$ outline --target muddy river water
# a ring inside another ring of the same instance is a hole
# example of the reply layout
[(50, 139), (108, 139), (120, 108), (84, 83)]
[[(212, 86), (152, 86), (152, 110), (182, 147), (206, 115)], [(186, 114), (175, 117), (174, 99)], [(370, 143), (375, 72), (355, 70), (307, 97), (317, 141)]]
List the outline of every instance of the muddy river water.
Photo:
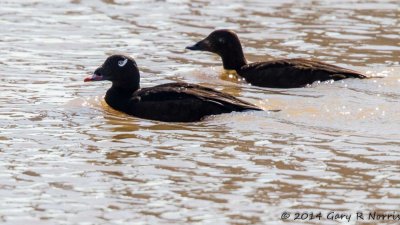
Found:
[[(22, 224), (261, 224), (358, 224), (356, 212), (400, 213), (400, 3), (396, 0), (341, 0), (337, 1), (285, 0), (274, 1), (254, 0), (243, 1), (182, 0), (126, 1), (121, 0), (65, 1), (14, 1), (0, 0), (0, 224), (14, 225)], [(265, 109), (281, 109), (281, 112), (249, 112), (218, 115), (197, 123), (167, 123), (134, 118), (110, 109), (102, 99), (110, 82), (83, 83), (83, 79), (102, 63), (107, 56), (116, 52), (123, 52), (134, 57), (141, 71), (141, 86), (146, 87), (173, 81), (192, 82), (215, 88), (251, 102)], [(249, 61), (301, 57), (332, 63), (383, 78), (317, 83), (305, 88), (287, 89), (270, 89), (249, 86), (222, 69), (220, 58), (215, 55), (203, 52), (188, 52), (185, 47), (201, 39), (217, 28), (230, 28), (238, 33)], [(321, 213), (322, 219), (294, 220), (296, 212)], [(330, 212), (353, 215), (351, 220), (327, 217)], [(394, 224), (390, 218), (378, 224)], [(281, 219), (284, 212), (290, 215), (288, 219)]]

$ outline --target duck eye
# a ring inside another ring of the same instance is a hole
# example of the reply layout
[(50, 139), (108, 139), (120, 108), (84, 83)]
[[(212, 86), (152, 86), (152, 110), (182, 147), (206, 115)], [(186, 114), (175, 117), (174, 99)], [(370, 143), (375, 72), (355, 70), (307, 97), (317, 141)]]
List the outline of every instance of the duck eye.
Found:
[(124, 60), (119, 60), (118, 62), (118, 66), (121, 67), (123, 67), (127, 64), (128, 60), (129, 59), (122, 59)]
[(225, 43), (225, 39), (223, 38), (219, 38), (218, 41), (219, 42), (223, 44)]

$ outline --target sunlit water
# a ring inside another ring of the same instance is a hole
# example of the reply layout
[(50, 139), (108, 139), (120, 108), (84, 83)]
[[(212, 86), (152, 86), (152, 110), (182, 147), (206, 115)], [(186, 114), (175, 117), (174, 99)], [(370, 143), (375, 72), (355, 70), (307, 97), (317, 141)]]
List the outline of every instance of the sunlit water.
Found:
[[(181, 1), (177, 0), (159, 1), (49, 1), (0, 1), (0, 224), (279, 224), (283, 223), (356, 224), (356, 220), (293, 221), (293, 217), (286, 222), (281, 219), (281, 212), (344, 212), (348, 213), (377, 211), (386, 212), (400, 211), (400, 105), (400, 40), (399, 1), (371, 1), (311, 1), (288, 0), (280, 1)], [(173, 81), (183, 81), (203, 84), (248, 100), (265, 109), (281, 109), (280, 112), (256, 112), (234, 113), (211, 117), (200, 123), (166, 123), (134, 118), (113, 110), (106, 105), (102, 99), (110, 83), (83, 83), (83, 78), (89, 74), (112, 52), (124, 52), (135, 58), (142, 72), (141, 86), (146, 87)], [(232, 74), (223, 71), (219, 57), (203, 52), (187, 52), (183, 48), (203, 38), (216, 28), (230, 28), (238, 31), (248, 60), (255, 61), (286, 57), (301, 57), (321, 60), (384, 78), (364, 80), (346, 80), (341, 82), (314, 84), (309, 87), (289, 90), (253, 87), (241, 82)], [(380, 224), (393, 222), (381, 220)]]

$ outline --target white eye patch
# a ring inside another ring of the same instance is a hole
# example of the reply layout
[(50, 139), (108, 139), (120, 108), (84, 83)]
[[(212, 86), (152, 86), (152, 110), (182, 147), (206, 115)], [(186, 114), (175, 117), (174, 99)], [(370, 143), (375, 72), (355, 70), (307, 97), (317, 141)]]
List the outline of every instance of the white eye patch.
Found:
[(123, 59), (125, 60), (120, 60), (118, 61), (118, 65), (119, 67), (123, 67), (127, 64), (128, 60), (129, 59)]

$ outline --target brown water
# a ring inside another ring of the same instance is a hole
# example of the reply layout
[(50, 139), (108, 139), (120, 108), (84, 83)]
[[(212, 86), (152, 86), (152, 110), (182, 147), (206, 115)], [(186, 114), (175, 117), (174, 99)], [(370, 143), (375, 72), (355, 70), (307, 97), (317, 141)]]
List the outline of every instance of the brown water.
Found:
[[(231, 1), (221, 2), (208, 0), (120, 1), (107, 0), (99, 1), (12, 1), (0, 0), (0, 224), (279, 224), (358, 224), (354, 217), (350, 220), (331, 220), (293, 221), (294, 212), (322, 212), (324, 216), (331, 211), (353, 214), (358, 211), (400, 212), (400, 66), (400, 4), (397, 0), (307, 1), (303, 0), (265, 1)], [(142, 72), (142, 86), (146, 87), (172, 81), (186, 81), (213, 87), (252, 102), (266, 109), (282, 109), (277, 113), (259, 112), (233, 113), (212, 117), (202, 122), (185, 124), (156, 122), (130, 117), (109, 108), (102, 99), (110, 83), (83, 83), (83, 78), (89, 74), (112, 52), (124, 52), (135, 58)], [(232, 28), (238, 32), (249, 60), (254, 61), (284, 57), (306, 57), (340, 65), (385, 78), (365, 80), (346, 80), (341, 82), (314, 84), (307, 88), (281, 90), (253, 87), (236, 81), (234, 76), (222, 70), (220, 59), (214, 55), (202, 52), (187, 52), (183, 48), (204, 37), (217, 28)], [(283, 211), (293, 213), (287, 222), (280, 219)], [(387, 219), (379, 224), (394, 223)]]

